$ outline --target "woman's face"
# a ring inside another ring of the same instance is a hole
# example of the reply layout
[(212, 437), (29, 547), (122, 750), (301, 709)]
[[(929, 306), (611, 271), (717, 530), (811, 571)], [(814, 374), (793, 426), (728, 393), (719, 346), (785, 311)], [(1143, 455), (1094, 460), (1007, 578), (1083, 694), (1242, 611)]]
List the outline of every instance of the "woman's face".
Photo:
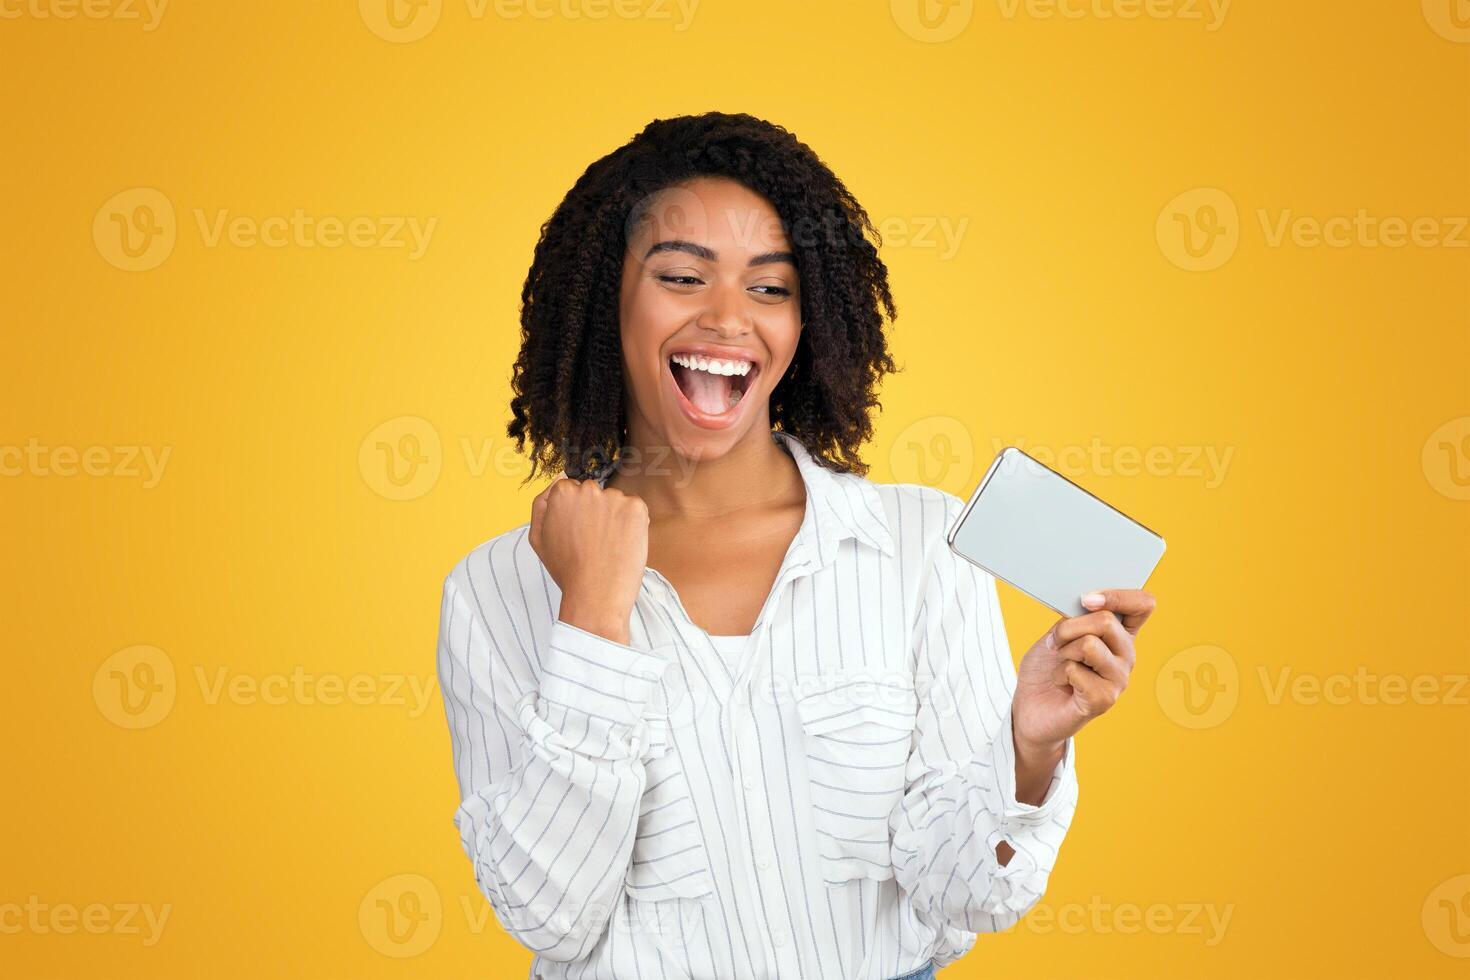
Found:
[(791, 248), (777, 212), (766, 199), (735, 181), (722, 178), (701, 178), (657, 192), (630, 225), (620, 293), (620, 324), (630, 443), (647, 447), (667, 446), (685, 458), (698, 461), (717, 459), (754, 431), (764, 437), (770, 428), (769, 397), (795, 355), (801, 327), (800, 286)]

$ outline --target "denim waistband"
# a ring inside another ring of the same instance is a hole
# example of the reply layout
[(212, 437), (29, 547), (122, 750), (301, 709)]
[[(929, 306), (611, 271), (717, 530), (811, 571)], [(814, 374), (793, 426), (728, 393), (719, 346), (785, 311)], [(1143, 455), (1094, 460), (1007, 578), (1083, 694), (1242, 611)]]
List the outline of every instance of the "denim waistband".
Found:
[(935, 976), (935, 971), (931, 963), (916, 971), (893, 979), (894, 980), (934, 980)]

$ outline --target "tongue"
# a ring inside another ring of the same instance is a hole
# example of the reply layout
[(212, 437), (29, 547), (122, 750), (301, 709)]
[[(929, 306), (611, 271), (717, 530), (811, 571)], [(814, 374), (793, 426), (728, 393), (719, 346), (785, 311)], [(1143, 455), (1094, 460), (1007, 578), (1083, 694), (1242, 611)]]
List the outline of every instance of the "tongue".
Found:
[(684, 369), (676, 366), (676, 370), (680, 371), (683, 391), (692, 404), (701, 411), (713, 415), (724, 414), (731, 406), (732, 388), (729, 377), (721, 375), (714, 375), (704, 371)]

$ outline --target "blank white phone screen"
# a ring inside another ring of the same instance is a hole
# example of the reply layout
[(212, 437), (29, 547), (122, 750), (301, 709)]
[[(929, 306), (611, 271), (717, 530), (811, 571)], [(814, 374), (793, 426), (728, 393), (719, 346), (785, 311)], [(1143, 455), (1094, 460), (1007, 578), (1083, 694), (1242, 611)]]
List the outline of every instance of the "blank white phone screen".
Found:
[(1161, 558), (1166, 545), (1162, 537), (1013, 447), (999, 453), (948, 539), (954, 552), (1064, 615), (1075, 616), (1089, 612), (1080, 603), (1081, 593), (1106, 588), (1142, 588)]

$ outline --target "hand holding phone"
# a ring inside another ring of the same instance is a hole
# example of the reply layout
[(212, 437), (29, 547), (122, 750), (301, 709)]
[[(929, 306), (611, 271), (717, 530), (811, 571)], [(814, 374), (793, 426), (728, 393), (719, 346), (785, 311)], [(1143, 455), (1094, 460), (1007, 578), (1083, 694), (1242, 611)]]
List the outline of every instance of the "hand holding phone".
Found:
[(1127, 685), (1135, 660), (1134, 637), (1154, 608), (1154, 596), (1141, 590), (1162, 556), (1165, 544), (1160, 536), (1017, 449), (1009, 447), (998, 454), (950, 532), (948, 542), (955, 553), (1052, 608), (1063, 616), (1028, 650), (1019, 667), (1012, 716), (1018, 759), (1018, 786), (1044, 787), (1064, 741), (1114, 704)]

